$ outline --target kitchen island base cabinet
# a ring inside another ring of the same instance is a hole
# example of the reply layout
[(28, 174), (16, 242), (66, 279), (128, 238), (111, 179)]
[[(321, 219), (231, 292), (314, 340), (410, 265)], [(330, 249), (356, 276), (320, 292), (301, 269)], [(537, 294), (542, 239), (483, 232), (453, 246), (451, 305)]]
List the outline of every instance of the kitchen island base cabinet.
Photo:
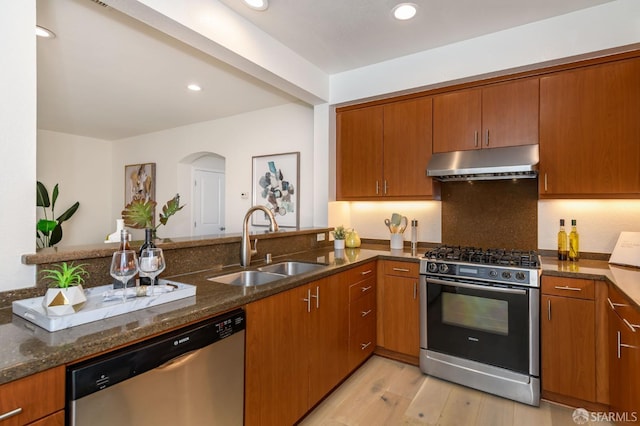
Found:
[(609, 333), (608, 340), (610, 367), (609, 371), (610, 391), (610, 411), (616, 414), (616, 422), (620, 424), (640, 424), (640, 311), (632, 306), (613, 285), (609, 284), (609, 290), (607, 304)]
[(274, 425), (293, 424), (347, 375), (347, 288), (340, 285), (339, 274), (253, 302), (246, 306), (247, 325), (246, 329), (245, 392), (245, 425)]
[[(0, 416), (6, 415), (5, 419), (0, 421), (1, 426), (14, 426), (32, 424), (43, 426), (51, 426), (62, 425), (64, 421), (65, 387), (65, 366), (60, 366), (7, 383), (0, 386)], [(8, 414), (15, 411), (15, 415)]]

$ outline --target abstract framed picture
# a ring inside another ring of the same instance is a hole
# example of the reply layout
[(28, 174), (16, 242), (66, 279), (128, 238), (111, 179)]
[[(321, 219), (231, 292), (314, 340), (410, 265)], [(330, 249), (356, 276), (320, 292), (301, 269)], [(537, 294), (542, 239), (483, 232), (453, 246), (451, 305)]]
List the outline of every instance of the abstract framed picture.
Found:
[[(252, 157), (252, 197), (253, 205), (264, 205), (273, 212), (279, 227), (298, 227), (299, 221), (299, 167), (300, 153), (296, 152)], [(269, 226), (269, 221), (265, 214), (257, 212), (252, 215), (252, 226)]]
[(155, 163), (146, 163), (142, 164), (125, 165), (125, 206), (134, 200), (140, 200), (144, 202), (151, 200), (155, 200), (156, 176), (155, 175)]

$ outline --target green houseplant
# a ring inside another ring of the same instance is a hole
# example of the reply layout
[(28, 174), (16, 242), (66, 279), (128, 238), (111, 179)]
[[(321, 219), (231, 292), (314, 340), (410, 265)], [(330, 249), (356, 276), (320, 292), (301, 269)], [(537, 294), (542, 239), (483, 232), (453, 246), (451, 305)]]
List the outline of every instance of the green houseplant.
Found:
[(89, 273), (84, 268), (85, 264), (74, 265), (72, 261), (70, 264), (64, 262), (57, 264), (50, 269), (45, 269), (40, 272), (44, 279), (49, 279), (49, 287), (43, 299), (42, 304), (48, 315), (55, 316), (65, 315), (77, 312), (83, 307), (87, 300), (82, 285), (84, 282), (84, 277), (88, 277)]
[[(58, 184), (55, 185), (50, 198), (47, 188), (42, 182), (37, 181), (36, 192), (36, 206), (42, 208), (44, 218), (37, 221), (36, 228), (36, 244), (38, 248), (51, 247), (60, 242), (63, 236), (62, 223), (70, 219), (78, 209), (80, 204), (76, 202), (57, 218), (55, 216), (55, 206), (59, 193), (59, 188)], [(50, 213), (46, 210), (50, 208)]]
[(157, 203), (153, 200), (144, 201), (142, 200), (134, 200), (125, 206), (121, 214), (126, 226), (136, 229), (143, 229), (148, 228), (153, 230), (154, 237), (159, 226), (167, 224), (169, 218), (182, 209), (184, 205), (180, 206), (180, 196), (177, 194), (163, 206), (162, 211), (159, 215), (159, 224), (154, 226), (153, 221), (153, 216)]
[(333, 230), (332, 233), (334, 237), (334, 249), (338, 250), (343, 249), (344, 249), (345, 245), (346, 231), (344, 227), (345, 226), (340, 225)]

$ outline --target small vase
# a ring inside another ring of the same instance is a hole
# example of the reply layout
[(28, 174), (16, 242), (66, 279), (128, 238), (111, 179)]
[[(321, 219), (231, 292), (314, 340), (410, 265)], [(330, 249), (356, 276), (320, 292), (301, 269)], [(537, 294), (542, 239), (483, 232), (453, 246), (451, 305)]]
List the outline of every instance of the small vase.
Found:
[(78, 312), (83, 307), (87, 300), (82, 286), (80, 285), (64, 288), (49, 288), (46, 293), (43, 299), (42, 305), (48, 316), (62, 316)]
[(344, 239), (338, 240), (340, 239), (335, 239), (334, 242), (334, 249), (337, 250), (343, 250), (345, 247), (345, 241)]
[(357, 231), (353, 230), (349, 232), (348, 231), (347, 237), (345, 241), (345, 246), (349, 248), (355, 248), (360, 247), (361, 243), (361, 241)]

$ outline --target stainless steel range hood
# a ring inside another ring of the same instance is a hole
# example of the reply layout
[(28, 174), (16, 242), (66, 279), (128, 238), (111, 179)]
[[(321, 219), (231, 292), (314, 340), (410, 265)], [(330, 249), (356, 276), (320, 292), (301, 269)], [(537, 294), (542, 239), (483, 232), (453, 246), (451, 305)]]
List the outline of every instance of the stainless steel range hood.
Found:
[(441, 181), (480, 180), (491, 180), (525, 178), (536, 178), (539, 160), (538, 145), (524, 145), (520, 146), (441, 153), (434, 153), (427, 167), (427, 175)]

